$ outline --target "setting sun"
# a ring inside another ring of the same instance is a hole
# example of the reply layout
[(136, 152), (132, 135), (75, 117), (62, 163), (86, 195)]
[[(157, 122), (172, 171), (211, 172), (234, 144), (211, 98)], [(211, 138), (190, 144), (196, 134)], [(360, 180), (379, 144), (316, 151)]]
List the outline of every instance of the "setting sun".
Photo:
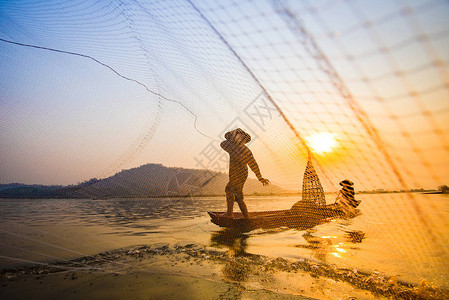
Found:
[(322, 133), (317, 133), (310, 136), (306, 138), (307, 143), (311, 149), (311, 151), (320, 154), (328, 153), (332, 151), (336, 147), (337, 143), (337, 142), (335, 138), (335, 134), (334, 134), (327, 132), (320, 132)]

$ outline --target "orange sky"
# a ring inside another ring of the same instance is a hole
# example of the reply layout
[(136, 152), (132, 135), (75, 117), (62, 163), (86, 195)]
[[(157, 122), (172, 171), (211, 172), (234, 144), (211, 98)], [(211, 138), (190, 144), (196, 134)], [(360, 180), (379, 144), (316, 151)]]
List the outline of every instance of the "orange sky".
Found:
[[(353, 180), (359, 190), (372, 189), (432, 188), (449, 183), (449, 101), (447, 3), (431, 1), (425, 5), (414, 3), (340, 3), (316, 12), (303, 3), (285, 4), (294, 17), (288, 21), (267, 2), (238, 4), (223, 7), (211, 1), (198, 4), (209, 24), (186, 3), (179, 2), (175, 8), (164, 2), (140, 6), (133, 2), (124, 2), (123, 6), (103, 6), (101, 2), (89, 7), (76, 2), (69, 8), (54, 1), (43, 7), (34, 3), (10, 2), (0, 4), (0, 38), (88, 55), (94, 59), (5, 43), (0, 46), (0, 62), (2, 86), (0, 90), (0, 183), (74, 184), (94, 177), (104, 178), (124, 169), (150, 163), (191, 168), (202, 168), (198, 161), (208, 152), (205, 168), (227, 171), (215, 161), (225, 153), (216, 151), (225, 130), (240, 127), (251, 133), (254, 141), (250, 145), (265, 177), (287, 189), (300, 189), (308, 152), (264, 93), (265, 89), (303, 140), (321, 133), (332, 135), (337, 144), (328, 153), (315, 153), (315, 165), (327, 192), (337, 189), (339, 181), (345, 178)], [(400, 13), (407, 5), (415, 9), (406, 17)]]

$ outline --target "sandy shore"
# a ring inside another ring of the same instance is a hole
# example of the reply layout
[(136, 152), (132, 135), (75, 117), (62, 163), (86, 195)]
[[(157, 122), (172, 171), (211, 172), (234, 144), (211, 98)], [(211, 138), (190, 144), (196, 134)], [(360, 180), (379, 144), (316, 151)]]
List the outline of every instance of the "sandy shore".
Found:
[(121, 299), (237, 299), (241, 298), (254, 299), (311, 299), (304, 297), (281, 294), (263, 290), (246, 290), (237, 284), (191, 277), (191, 276), (137, 273), (118, 275), (103, 273), (77, 273), (68, 275), (58, 274), (51, 276), (35, 278), (24, 278), (10, 282), (1, 289), (0, 298), (5, 299)]
[(258, 255), (236, 256), (228, 251), (219, 251), (192, 244), (186, 245), (147, 245), (105, 252), (68, 261), (4, 270), (0, 271), (0, 299), (93, 299), (338, 299), (380, 299), (387, 298), (410, 299), (447, 299), (449, 295), (448, 291), (442, 291), (423, 282), (420, 286), (415, 286), (386, 277), (379, 273), (365, 274), (356, 270), (342, 270), (328, 265), (306, 260), (289, 261), (281, 258), (271, 258)]

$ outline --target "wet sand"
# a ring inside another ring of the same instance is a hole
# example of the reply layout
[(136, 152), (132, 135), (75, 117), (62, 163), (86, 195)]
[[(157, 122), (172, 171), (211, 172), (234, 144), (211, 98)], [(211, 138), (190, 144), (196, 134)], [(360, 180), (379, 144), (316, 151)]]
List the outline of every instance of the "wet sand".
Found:
[(145, 245), (104, 252), (68, 261), (43, 264), (38, 266), (26, 266), (0, 271), (0, 299), (51, 299), (57, 297), (61, 299), (311, 299), (333, 299), (337, 296), (342, 299), (381, 299), (385, 298), (406, 299), (449, 299), (449, 291), (437, 289), (424, 282), (416, 286), (399, 281), (393, 277), (388, 277), (376, 272), (371, 274), (345, 269), (338, 269), (334, 266), (328, 265), (305, 259), (289, 260), (249, 254), (238, 256), (229, 251), (222, 251), (193, 244), (181, 245), (157, 245)]
[(119, 275), (106, 274), (76, 273), (74, 279), (68, 278), (60, 274), (54, 275), (50, 278), (26, 279), (19, 280), (2, 288), (0, 296), (4, 299), (53, 299), (57, 298), (62, 299), (237, 299), (242, 297), (252, 299), (307, 299), (309, 298), (285, 295), (263, 290), (246, 290), (237, 284), (213, 281), (199, 278), (161, 274), (144, 274), (140, 273)]

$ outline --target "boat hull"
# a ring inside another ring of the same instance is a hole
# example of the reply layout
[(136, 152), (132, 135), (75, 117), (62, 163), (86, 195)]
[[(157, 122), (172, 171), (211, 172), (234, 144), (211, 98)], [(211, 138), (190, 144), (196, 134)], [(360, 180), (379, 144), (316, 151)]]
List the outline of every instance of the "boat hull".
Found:
[(328, 205), (323, 207), (315, 207), (296, 209), (259, 212), (250, 212), (248, 219), (243, 218), (243, 214), (239, 212), (233, 213), (233, 218), (225, 217), (223, 216), (224, 212), (208, 212), (213, 223), (221, 227), (233, 228), (243, 230), (251, 230), (259, 228), (269, 228), (286, 227), (302, 229), (313, 227), (319, 224), (327, 222), (330, 219), (336, 217), (344, 216), (344, 213), (337, 207), (332, 205)]

